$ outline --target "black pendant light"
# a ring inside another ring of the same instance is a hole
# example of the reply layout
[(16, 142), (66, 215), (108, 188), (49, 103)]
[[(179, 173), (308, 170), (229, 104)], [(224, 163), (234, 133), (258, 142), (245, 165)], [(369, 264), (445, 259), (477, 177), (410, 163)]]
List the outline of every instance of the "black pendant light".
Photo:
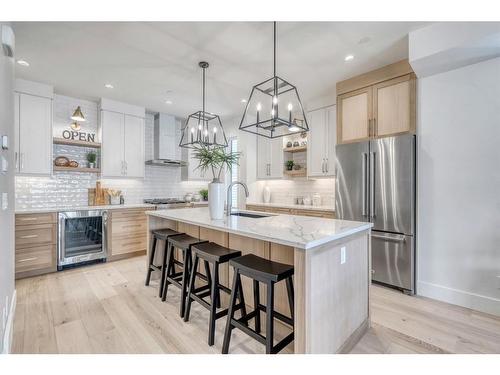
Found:
[(253, 86), (250, 96), (247, 102), (244, 114), (240, 123), (239, 129), (248, 132), (269, 138), (278, 138), (296, 133), (307, 132), (309, 129), (300, 98), (296, 87), (280, 77), (276, 73), (276, 22), (274, 22), (274, 46), (273, 50), (274, 54), (274, 64), (273, 77), (265, 81)]
[(196, 148), (207, 147), (212, 148), (223, 147), (227, 147), (228, 144), (224, 130), (219, 116), (205, 111), (205, 70), (209, 67), (209, 63), (203, 61), (198, 64), (202, 71), (202, 110), (189, 115), (182, 132), (181, 140), (179, 146), (186, 148)]

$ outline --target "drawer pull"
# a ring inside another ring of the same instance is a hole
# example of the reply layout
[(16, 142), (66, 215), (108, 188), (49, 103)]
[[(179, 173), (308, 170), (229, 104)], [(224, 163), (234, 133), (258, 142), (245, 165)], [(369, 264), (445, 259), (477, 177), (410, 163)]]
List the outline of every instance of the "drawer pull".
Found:
[(29, 258), (18, 260), (18, 263), (26, 262), (31, 261), (38, 259), (37, 257), (31, 257), (33, 258)]
[(39, 236), (37, 235), (26, 235), (24, 236), (20, 236), (20, 239), (27, 239), (36, 238)]
[(35, 221), (39, 219), (35, 217), (30, 217), (32, 218), (20, 218), (21, 221)]

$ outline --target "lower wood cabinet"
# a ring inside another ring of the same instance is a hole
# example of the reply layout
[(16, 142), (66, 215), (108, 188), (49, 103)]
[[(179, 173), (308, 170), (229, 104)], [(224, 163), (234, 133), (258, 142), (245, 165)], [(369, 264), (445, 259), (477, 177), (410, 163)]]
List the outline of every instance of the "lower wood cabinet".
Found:
[(317, 210), (309, 209), (300, 209), (280, 207), (274, 207), (255, 205), (246, 205), (247, 210), (267, 212), (272, 213), (305, 216), (317, 217), (335, 219), (335, 213), (332, 211)]
[(56, 246), (57, 232), (56, 213), (43, 213), (39, 214), (16, 214), (15, 221), (15, 279), (39, 275), (56, 271), (57, 267), (57, 244)]
[(145, 254), (147, 246), (147, 221), (145, 212), (150, 209), (130, 209), (110, 210), (108, 228), (107, 244), (108, 260), (114, 260), (137, 255)]

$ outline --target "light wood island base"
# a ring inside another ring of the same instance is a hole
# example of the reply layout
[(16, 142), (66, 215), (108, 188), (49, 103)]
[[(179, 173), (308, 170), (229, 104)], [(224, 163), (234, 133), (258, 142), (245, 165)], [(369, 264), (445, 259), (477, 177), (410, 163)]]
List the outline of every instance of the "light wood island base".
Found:
[[(204, 227), (148, 215), (148, 229), (170, 228), (205, 240), (209, 240), (230, 248), (240, 250), (244, 254), (252, 253), (261, 257), (288, 264), (293, 264), (295, 269), (294, 281), (295, 295), (295, 339), (293, 345), (294, 353), (342, 353), (349, 352), (370, 327), (369, 309), (370, 263), (370, 235), (368, 230), (307, 250)], [(285, 287), (278, 282), (275, 293), (275, 309), (290, 317)], [(228, 285), (233, 276), (232, 269), (226, 264), (221, 266), (220, 279), (223, 284)], [(252, 296), (251, 281), (242, 277), (244, 295)], [(163, 243), (159, 243), (155, 262), (159, 264), (163, 251)], [(277, 322), (277, 330), (285, 332), (291, 328)], [(266, 295), (266, 287), (262, 285), (260, 291), (262, 300)], [(341, 251), (345, 246), (345, 263), (341, 264)], [(247, 304), (251, 307), (253, 298), (246, 297)], [(154, 279), (160, 276), (152, 274)], [(148, 237), (148, 252), (150, 246)]]

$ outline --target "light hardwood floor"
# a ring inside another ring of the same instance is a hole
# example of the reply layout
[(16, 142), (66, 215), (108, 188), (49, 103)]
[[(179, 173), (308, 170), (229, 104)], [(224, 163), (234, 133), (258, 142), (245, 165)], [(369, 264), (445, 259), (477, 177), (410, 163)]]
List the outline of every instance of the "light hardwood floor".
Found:
[[(17, 281), (16, 285), (18, 296), (14, 329), (13, 353), (220, 353), (225, 319), (220, 319), (217, 324), (216, 343), (212, 348), (206, 344), (208, 311), (193, 303), (190, 323), (183, 323), (178, 314), (179, 294), (175, 287), (170, 288), (168, 301), (163, 304), (157, 296), (156, 281), (148, 287), (144, 287), (145, 269), (145, 257), (139, 257), (130, 259), (75, 269)], [(382, 287), (372, 287), (372, 327), (355, 347), (352, 353), (500, 353), (500, 318), (428, 299), (419, 297), (411, 297)], [(230, 353), (264, 353), (264, 346), (234, 329), (230, 349)], [(284, 352), (292, 352), (293, 343)]]

